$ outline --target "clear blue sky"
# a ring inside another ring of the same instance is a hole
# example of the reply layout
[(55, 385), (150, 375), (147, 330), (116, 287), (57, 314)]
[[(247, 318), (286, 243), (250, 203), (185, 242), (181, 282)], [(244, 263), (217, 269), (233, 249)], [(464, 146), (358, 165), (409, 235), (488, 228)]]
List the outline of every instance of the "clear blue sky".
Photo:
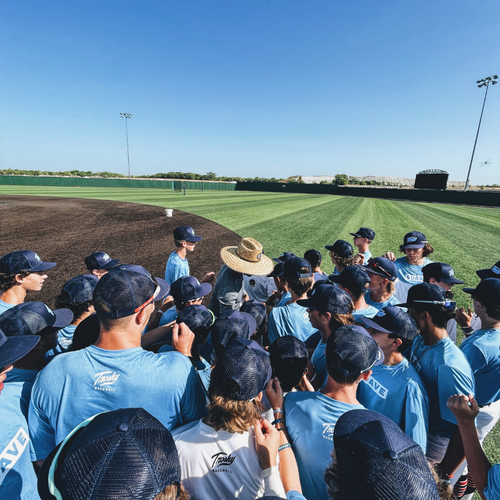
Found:
[[(338, 0), (84, 0), (9, 0), (0, 4), (0, 168), (109, 171), (127, 173), (125, 124), (119, 112), (134, 113), (129, 125), (130, 158), (133, 175), (172, 171), (214, 172), (218, 175), (285, 177), (292, 175), (386, 175), (412, 177), (420, 170), (434, 167), (449, 171), (451, 180), (465, 180), (485, 89), (478, 89), (474, 81), (500, 72), (500, 2), (493, 0), (475, 2), (468, 0), (353, 0), (349, 2)], [(500, 183), (500, 84), (490, 87), (471, 177), (472, 183)]]

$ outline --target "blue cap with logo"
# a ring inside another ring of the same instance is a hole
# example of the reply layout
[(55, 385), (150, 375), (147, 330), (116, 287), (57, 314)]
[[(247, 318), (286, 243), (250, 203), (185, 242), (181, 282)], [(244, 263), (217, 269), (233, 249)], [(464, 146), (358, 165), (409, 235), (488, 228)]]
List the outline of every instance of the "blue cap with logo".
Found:
[(25, 250), (23, 251), (14, 251), (0, 258), (0, 273), (3, 273), (7, 275), (13, 275), (23, 272), (21, 271), (34, 272), (41, 272), (50, 269), (57, 264), (53, 262), (43, 262), (36, 252)]
[(500, 261), (498, 261), (490, 268), (477, 270), (476, 273), (480, 279), (492, 278), (496, 278), (500, 279)]
[(367, 290), (371, 280), (367, 272), (361, 266), (347, 266), (342, 270), (340, 274), (328, 276), (332, 281), (341, 285), (349, 290), (356, 296)]
[(93, 300), (93, 293), (99, 280), (96, 275), (78, 275), (67, 281), (63, 286), (60, 296), (61, 299), (69, 303), (78, 304)]
[(348, 242), (344, 240), (338, 240), (332, 245), (325, 245), (325, 248), (343, 258), (349, 258), (353, 256), (353, 249), (352, 245)]
[(94, 291), (93, 304), (98, 315), (108, 318), (117, 319), (135, 314), (151, 303), (163, 299), (168, 293), (170, 288), (167, 282), (160, 278), (154, 278), (143, 266), (125, 264), (113, 268), (99, 280)]
[(109, 269), (119, 264), (121, 260), (113, 259), (105, 252), (99, 251), (93, 253), (85, 258), (84, 261), (89, 271), (96, 269)]
[(326, 312), (342, 314), (348, 314), (352, 309), (352, 300), (348, 293), (334, 285), (328, 284), (319, 284), (314, 290), (313, 294), (307, 299), (297, 300), (297, 304), (303, 307), (314, 310), (318, 310), (322, 312)]
[(403, 249), (419, 249), (424, 247), (428, 242), (424, 234), (420, 232), (416, 231), (411, 231), (413, 232), (407, 233), (404, 237), (404, 242), (402, 246)]
[(407, 339), (413, 341), (418, 332), (415, 322), (410, 315), (398, 307), (389, 306), (382, 309), (372, 318), (361, 317), (360, 320), (368, 327), (384, 333), (392, 334), (398, 337)]
[(201, 283), (193, 276), (183, 276), (175, 281), (170, 288), (170, 293), (176, 302), (177, 304), (189, 302), (203, 297), (209, 294), (212, 290), (212, 286), (207, 283)]
[(348, 233), (354, 237), (365, 238), (373, 241), (375, 237), (375, 232), (371, 229), (366, 227), (362, 227), (355, 233)]
[(451, 285), (458, 284), (464, 284), (464, 281), (457, 279), (455, 275), (454, 271), (451, 265), (439, 262), (435, 262), (428, 264), (422, 268), (424, 282), (429, 282), (432, 277), (437, 281), (441, 281)]
[(202, 237), (196, 236), (194, 231), (192, 227), (188, 226), (179, 226), (174, 231), (174, 238), (179, 241), (198, 242), (202, 240)]

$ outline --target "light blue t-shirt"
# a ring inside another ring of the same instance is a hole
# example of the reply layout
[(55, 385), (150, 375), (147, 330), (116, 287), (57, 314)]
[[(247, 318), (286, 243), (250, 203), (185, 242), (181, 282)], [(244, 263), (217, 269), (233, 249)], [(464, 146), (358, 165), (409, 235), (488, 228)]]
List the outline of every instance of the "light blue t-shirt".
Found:
[(397, 273), (398, 280), (395, 284), (396, 288), (395, 297), (402, 303), (406, 302), (408, 291), (411, 286), (421, 283), (423, 283), (423, 275), (422, 268), (428, 264), (432, 263), (433, 261), (425, 257), (423, 265), (412, 265), (408, 263), (406, 255), (395, 260), (394, 263), (397, 269), (398, 275)]
[(410, 362), (418, 372), (425, 386), (429, 399), (429, 431), (440, 437), (450, 438), (457, 424), (455, 417), (448, 407), (447, 402), (451, 395), (460, 394), (467, 395), (476, 393), (472, 371), (464, 355), (448, 336), (433, 345), (425, 345), (423, 336), (417, 336), (412, 345), (410, 357)]
[(367, 250), (367, 251), (363, 253), (364, 257), (364, 264), (365, 266), (372, 257), (372, 254), (370, 250)]
[(487, 500), (498, 500), (500, 497), (500, 464), (496, 464), (491, 467), (488, 472), (487, 479), (487, 485), (483, 492), (484, 495)]
[(339, 417), (348, 411), (356, 409), (363, 409), (363, 405), (354, 405), (338, 401), (328, 397), (319, 392), (291, 392), (286, 395), (284, 402), (287, 429), (293, 443), (293, 448), (298, 466), (303, 493), (306, 498), (316, 500), (329, 499), (323, 477), (326, 468), (331, 460), (331, 453), (333, 449), (333, 436), (336, 423)]
[(250, 299), (253, 299), (262, 302), (266, 302), (268, 298), (276, 288), (275, 284), (273, 279), (267, 276), (250, 276), (244, 275), (244, 287)]
[(0, 498), (7, 500), (40, 500), (37, 489), (37, 478), (30, 457), (30, 446), (28, 428), (26, 420), (18, 408), (5, 399), (3, 391), (0, 397), (0, 413), (1, 417), (0, 434)]
[(367, 308), (356, 310), (352, 312), (352, 315), (356, 322), (360, 320), (358, 319), (362, 317), (371, 318), (375, 316), (376, 316), (379, 311), (378, 309), (373, 306), (369, 305)]
[(11, 308), (15, 306), (15, 304), (13, 304), (7, 303), (1, 300), (0, 301), (0, 314), (4, 313), (6, 311)]
[(370, 290), (368, 290), (365, 294), (364, 299), (365, 297), (365, 302), (369, 305), (375, 308), (379, 311), (385, 307), (393, 306), (394, 305), (400, 303), (398, 299), (393, 295), (387, 300), (383, 302), (376, 302), (371, 299), (370, 294)]
[(14, 368), (9, 372), (7, 373), (7, 377), (4, 383), (4, 388), (1, 392), (0, 398), (7, 400), (17, 408), (18, 408), (27, 420), (28, 417), (28, 411), (32, 388), (35, 380), (39, 372), (38, 370), (29, 370)]
[(32, 461), (44, 459), (57, 444), (66, 438), (72, 429), (88, 418), (98, 413), (123, 408), (143, 407), (170, 430), (176, 427), (201, 418), (206, 414), (205, 396), (197, 375), (188, 358), (178, 352), (154, 353), (146, 351), (139, 347), (122, 350), (112, 351), (91, 346), (85, 349), (56, 357), (39, 374), (33, 387), (29, 411), (30, 433), (32, 440)]
[(471, 367), (475, 380), (476, 394), (475, 399), (479, 405), (484, 405), (492, 403), (500, 399), (500, 329), (485, 329), (475, 331), (472, 335), (464, 340), (460, 347)]
[(320, 385), (318, 387), (321, 389), (326, 383), (328, 376), (327, 366), (326, 361), (326, 356), (325, 352), (327, 344), (326, 342), (320, 341), (312, 355), (311, 359), (311, 363), (314, 367), (315, 377)]
[(275, 306), (276, 307), (281, 307), (285, 306), (288, 301), (291, 300), (291, 293), (287, 291), (277, 303)]
[(326, 273), (322, 272), (314, 272), (313, 274), (315, 282), (321, 281), (328, 280), (328, 276)]
[(176, 308), (177, 307), (172, 307), (166, 311), (162, 316), (159, 323), (158, 327), (160, 327), (172, 322), (176, 320), (178, 316), (178, 312)]
[(429, 407), (429, 399), (424, 384), (415, 369), (409, 363), (405, 357), (400, 363), (394, 366), (379, 365), (372, 368), (372, 374), (367, 382), (363, 379), (358, 386), (357, 399), (365, 408), (383, 414), (394, 422), (426, 452), (428, 427)]
[(279, 337), (288, 335), (292, 335), (305, 342), (311, 335), (317, 331), (311, 324), (309, 319), (309, 315), (306, 308), (295, 303), (291, 303), (287, 305), (273, 309), (269, 317), (268, 328), (268, 338), (271, 343)]
[(58, 331), (57, 344), (55, 348), (50, 350), (45, 354), (45, 358), (49, 361), (57, 355), (63, 353), (68, 352), (72, 344), (73, 338), (74, 333), (77, 327), (76, 325), (68, 325), (68, 326)]
[(165, 281), (170, 285), (178, 279), (184, 276), (189, 276), (189, 264), (187, 259), (183, 259), (174, 251), (169, 257), (166, 265), (165, 276)]

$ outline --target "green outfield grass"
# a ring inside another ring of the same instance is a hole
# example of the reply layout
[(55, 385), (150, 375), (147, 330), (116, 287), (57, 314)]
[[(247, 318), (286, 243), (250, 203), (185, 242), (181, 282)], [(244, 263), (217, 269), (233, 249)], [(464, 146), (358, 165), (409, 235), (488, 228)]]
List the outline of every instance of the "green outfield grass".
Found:
[[(372, 227), (378, 235), (371, 247), (373, 255), (380, 255), (387, 251), (397, 251), (405, 233), (414, 230), (424, 232), (435, 250), (431, 259), (449, 263), (454, 267), (456, 276), (465, 281), (467, 286), (475, 286), (479, 281), (474, 270), (492, 266), (500, 257), (497, 245), (500, 232), (500, 210), (491, 208), (471, 207), (323, 195), (266, 193), (231, 191), (187, 191), (187, 196), (161, 189), (82, 188), (13, 186), (0, 186), (0, 194), (13, 194), (92, 198), (135, 202), (175, 209), (188, 212), (213, 220), (233, 230), (242, 236), (252, 236), (262, 243), (268, 256), (275, 257), (288, 250), (300, 256), (308, 249), (315, 248), (321, 251), (325, 260), (323, 267), (327, 273), (334, 270), (324, 246), (340, 239), (351, 241), (350, 233), (362, 226)], [(500, 433), (498, 427), (488, 440), (487, 449), (490, 459), (500, 463)], [(460, 287), (454, 287), (459, 306), (471, 306), (470, 296), (460, 291)], [(195, 230), (203, 235), (203, 227)]]

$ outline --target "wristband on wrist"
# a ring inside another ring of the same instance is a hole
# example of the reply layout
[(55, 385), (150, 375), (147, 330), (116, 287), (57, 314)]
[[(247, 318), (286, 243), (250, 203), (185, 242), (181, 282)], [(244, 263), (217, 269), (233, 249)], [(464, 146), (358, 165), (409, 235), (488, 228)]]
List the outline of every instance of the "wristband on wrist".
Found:
[(291, 448), (291, 444), (290, 443), (286, 443), (284, 444), (279, 446), (278, 451), (279, 452), (287, 448)]
[(275, 429), (278, 431), (282, 431), (287, 430), (287, 427), (285, 426), (278, 428)]
[(277, 418), (279, 419), (276, 419), (270, 424), (274, 426), (278, 423), (285, 423), (285, 419), (283, 419)]
[(462, 331), (466, 334), (469, 334), (473, 332), (474, 330), (474, 328), (470, 326), (468, 327), (461, 327)]
[(311, 382), (316, 378), (317, 374), (316, 372), (313, 377), (310, 379), (308, 380)]
[(278, 408), (274, 410), (273, 413), (275, 416), (278, 413), (284, 413), (282, 409), (280, 408)]

